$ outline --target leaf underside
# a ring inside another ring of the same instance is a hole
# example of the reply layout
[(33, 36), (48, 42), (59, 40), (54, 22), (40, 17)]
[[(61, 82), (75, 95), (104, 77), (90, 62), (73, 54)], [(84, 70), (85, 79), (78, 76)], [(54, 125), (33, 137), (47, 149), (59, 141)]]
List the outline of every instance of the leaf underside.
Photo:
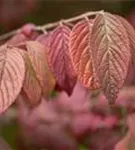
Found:
[(111, 104), (114, 103), (115, 99), (117, 98), (117, 94), (122, 87), (127, 74), (128, 66), (130, 58), (130, 53), (129, 42), (128, 37), (126, 31), (121, 22), (117, 17), (108, 13), (103, 13), (105, 14), (100, 14), (96, 16), (95, 21), (94, 21), (91, 33), (92, 38), (91, 39), (91, 45), (92, 53), (96, 70), (98, 78), (103, 90), (105, 95)]

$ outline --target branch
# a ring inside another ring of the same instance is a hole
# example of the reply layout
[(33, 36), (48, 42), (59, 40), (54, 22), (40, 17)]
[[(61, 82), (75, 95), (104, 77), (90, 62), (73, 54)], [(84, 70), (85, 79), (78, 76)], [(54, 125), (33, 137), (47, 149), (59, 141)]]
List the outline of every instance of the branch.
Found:
[(18, 33), (19, 29), (15, 30), (14, 30), (10, 32), (4, 34), (0, 36), (0, 41), (5, 40), (13, 36)]
[[(82, 14), (78, 16), (73, 17), (68, 19), (63, 19), (60, 21), (59, 21), (51, 23), (45, 24), (46, 25), (37, 26), (35, 30), (38, 31), (43, 31), (44, 33), (45, 30), (53, 28), (59, 25), (60, 22), (66, 23), (69, 24), (72, 22), (74, 22), (81, 19), (91, 16), (98, 14), (102, 14), (104, 12), (102, 9), (101, 11), (97, 11), (89, 12)], [(20, 30), (18, 29), (16, 30), (14, 30), (8, 33), (6, 33), (0, 36), (0, 41), (3, 40), (5, 40), (13, 36), (18, 33), (19, 33)]]
[[(78, 16), (76, 16), (72, 18), (66, 19), (65, 19), (60, 20), (64, 23), (69, 23), (74, 22), (81, 19), (91, 16), (98, 14), (102, 14), (103, 12), (103, 10), (99, 11), (91, 12), (89, 12), (82, 14)], [(53, 28), (59, 25), (60, 21), (58, 21), (56, 22), (47, 24), (45, 25), (39, 26), (38, 25), (36, 29), (39, 30), (43, 31), (47, 29)]]

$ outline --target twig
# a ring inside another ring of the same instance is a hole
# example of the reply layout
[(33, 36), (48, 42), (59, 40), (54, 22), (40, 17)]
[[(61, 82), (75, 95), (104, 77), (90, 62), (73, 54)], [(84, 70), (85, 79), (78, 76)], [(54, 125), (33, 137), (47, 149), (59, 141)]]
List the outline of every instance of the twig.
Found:
[(5, 40), (13, 36), (18, 33), (19, 30), (17, 29), (18, 30), (14, 30), (10, 32), (4, 34), (0, 36), (0, 41)]
[[(69, 23), (74, 22), (81, 19), (86, 17), (87, 15), (87, 17), (98, 14), (102, 14), (104, 12), (102, 9), (101, 11), (89, 12), (85, 13), (81, 15), (77, 16), (67, 19), (62, 19), (61, 21), (64, 23)], [(41, 26), (37, 26), (37, 28), (35, 29), (39, 30), (43, 30), (52, 28), (56, 27), (59, 23), (59, 21), (56, 22), (47, 24)]]
[[(89, 12), (82, 14), (78, 16), (73, 17), (68, 19), (62, 19), (61, 21), (64, 23), (71, 24), (69, 23), (74, 22), (83, 18), (84, 18), (98, 14), (102, 14), (104, 12), (102, 9), (101, 11), (97, 11)], [(60, 21), (56, 21), (58, 22), (49, 23), (44, 25), (38, 26), (36, 28), (37, 31), (42, 31), (53, 28), (57, 26), (58, 26)], [(6, 33), (0, 36), (0, 41), (5, 40), (13, 36), (19, 32), (21, 30), (18, 29), (16, 30), (14, 30), (8, 33)]]

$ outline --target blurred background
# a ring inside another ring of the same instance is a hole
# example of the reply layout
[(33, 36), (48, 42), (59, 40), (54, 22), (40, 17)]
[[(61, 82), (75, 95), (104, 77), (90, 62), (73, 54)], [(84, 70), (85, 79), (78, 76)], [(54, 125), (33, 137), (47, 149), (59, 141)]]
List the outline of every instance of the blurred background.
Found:
[[(118, 142), (125, 133), (127, 129), (122, 123), (124, 122), (124, 116), (121, 120), (122, 113), (126, 114), (123, 109), (116, 115), (109, 112), (109, 106), (104, 102), (101, 108), (98, 106), (95, 110), (98, 112), (93, 112), (93, 108), (95, 108), (95, 105), (91, 107), (91, 112), (89, 113), (87, 109), (85, 113), (82, 114), (82, 110), (78, 113), (78, 111), (74, 114), (75, 119), (72, 125), (72, 132), (70, 141), (63, 133), (67, 132), (65, 129), (65, 125), (62, 124), (63, 122), (63, 118), (67, 118), (70, 120), (66, 125), (72, 121), (66, 116), (67, 112), (62, 112), (62, 118), (60, 121), (61, 123), (58, 129), (55, 130), (45, 127), (37, 134), (31, 135), (35, 138), (39, 137), (35, 135), (41, 135), (41, 139), (34, 145), (31, 141), (31, 136), (24, 140), (25, 136), (20, 133), (20, 123), (24, 124), (23, 128), (26, 133), (30, 130), (35, 130), (34, 122), (33, 119), (34, 115), (26, 119), (28, 111), (22, 111), (22, 113), (18, 124), (17, 115), (17, 113), (13, 106), (6, 113), (1, 116), (0, 121), (0, 134), (3, 139), (7, 142), (12, 150), (43, 150), (42, 147), (46, 150), (46, 146), (48, 150), (73, 150), (77, 149), (82, 150), (113, 150), (114, 145)], [(27, 23), (33, 23), (37, 25), (40, 25), (72, 17), (90, 11), (99, 10), (103, 10), (121, 15), (127, 19), (135, 28), (135, 0), (125, 0), (0, 0), (0, 34), (6, 33), (18, 28), (23, 25)], [(42, 111), (44, 121), (50, 117), (52, 122), (55, 121), (51, 118), (57, 118), (55, 115), (59, 113), (54, 109), (53, 111), (52, 106), (56, 104), (46, 104), (46, 108), (41, 108), (41, 112), (38, 108), (34, 114), (38, 114), (36, 119), (41, 118), (40, 115)], [(54, 136), (55, 135), (59, 135), (61, 136), (59, 140), (61, 141), (63, 139), (68, 148), (62, 148), (56, 144), (60, 143), (54, 141), (60, 137)], [(88, 138), (84, 140), (84, 132), (88, 131), (90, 127), (91, 128), (89, 132), (92, 136), (91, 141), (88, 142)], [(42, 144), (45, 143), (52, 142), (51, 144), (56, 146), (56, 148)], [(44, 129), (44, 134), (48, 134), (49, 140), (41, 134)], [(2, 144), (5, 146), (0, 150), (6, 150), (8, 149), (6, 144)], [(110, 137), (110, 139), (106, 146), (103, 147), (103, 143), (105, 143)], [(104, 136), (100, 128), (104, 128), (105, 134)], [(92, 121), (96, 118), (93, 125), (88, 124)], [(45, 113), (52, 116), (47, 117), (43, 115)], [(79, 93), (80, 89), (79, 90), (77, 86), (76, 94)], [(86, 98), (83, 94), (81, 101)], [(28, 124), (26, 123), (28, 120), (32, 120)], [(48, 133), (48, 129), (53, 135), (51, 135)], [(135, 88), (131, 94), (132, 96), (135, 90)], [(78, 104), (81, 109), (82, 104)], [(82, 119), (77, 117), (82, 115)], [(20, 108), (24, 109), (24, 105)], [(75, 116), (77, 112), (79, 116)], [(102, 123), (102, 127), (98, 125)], [(0, 140), (0, 144), (4, 142)], [(94, 147), (97, 143), (98, 147)], [(44, 112), (45, 109), (47, 109), (47, 112)], [(63, 107), (63, 102), (62, 104), (60, 100), (60, 102)], [(104, 109), (105, 106), (108, 110)], [(75, 126), (80, 127), (79, 129)], [(135, 95), (133, 97), (135, 100)], [(68, 99), (64, 97), (63, 99)], [(77, 97), (73, 99), (78, 99)], [(74, 107), (76, 104), (74, 102)], [(65, 131), (60, 131), (62, 129)], [(84, 122), (84, 124), (80, 123)], [(120, 134), (118, 134), (120, 130)], [(75, 146), (79, 144), (79, 146)], [(65, 119), (64, 123), (65, 124)]]
[(103, 10), (119, 14), (123, 16), (127, 17), (131, 16), (134, 12), (135, 6), (135, 1), (133, 0), (132, 1), (128, 0), (0, 0), (0, 31), (1, 33), (6, 32), (12, 29), (17, 28), (24, 24), (28, 22), (32, 22), (39, 25), (40, 24), (44, 24), (48, 22), (51, 22), (59, 20), (63, 18), (68, 18), (88, 11), (97, 10)]

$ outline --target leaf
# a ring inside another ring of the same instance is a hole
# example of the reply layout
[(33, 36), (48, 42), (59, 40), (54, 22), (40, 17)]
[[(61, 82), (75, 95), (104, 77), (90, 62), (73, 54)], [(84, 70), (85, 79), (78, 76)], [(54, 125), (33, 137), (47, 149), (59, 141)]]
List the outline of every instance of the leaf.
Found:
[(37, 41), (42, 44), (45, 48), (45, 49), (47, 52), (50, 45), (51, 32), (47, 33), (45, 33), (40, 35), (40, 36), (37, 37), (36, 41)]
[(16, 34), (10, 39), (7, 41), (8, 45), (18, 46), (19, 45), (29, 40), (35, 40), (37, 38), (38, 34), (35, 29), (37, 27), (33, 24), (27, 23), (29, 24), (26, 24), (20, 28)]
[(26, 37), (31, 38), (33, 37), (33, 34), (36, 30), (36, 25), (35, 25), (31, 23), (28, 23), (26, 24), (20, 28), (20, 32), (24, 34)]
[(21, 50), (17, 48), (11, 47), (13, 48), (10, 48), (6, 45), (4, 45), (0, 47), (0, 113), (1, 113), (7, 109), (16, 99), (21, 90), (24, 79), (25, 72), (25, 68), (24, 61), (20, 53)]
[(99, 88), (99, 85), (98, 80), (95, 74), (95, 70), (93, 62), (93, 58), (92, 57), (90, 45), (91, 35), (92, 21), (88, 20), (83, 20), (79, 22), (78, 22), (73, 28), (71, 32), (70, 41), (69, 47), (70, 55), (74, 68), (77, 74), (78, 78), (83, 84), (84, 86), (88, 88), (93, 89)]
[(69, 55), (69, 38), (70, 30), (67, 26), (63, 24), (54, 29), (55, 30), (51, 33), (50, 44), (50, 48), (48, 52), (50, 64), (53, 72), (60, 87), (68, 93), (68, 95), (71, 95), (72, 92), (75, 84), (76, 82), (76, 76), (72, 66), (71, 61)]
[(34, 41), (30, 41), (26, 43), (27, 51), (29, 56), (32, 63), (33, 68), (36, 74), (37, 78), (38, 79), (43, 91), (43, 93), (45, 97), (49, 96), (49, 95), (52, 91), (55, 85), (55, 80), (53, 75), (49, 68), (48, 63), (46, 52), (44, 51), (44, 47), (38, 42)]
[(40, 101), (41, 97), (42, 90), (39, 82), (37, 78), (36, 73), (32, 65), (32, 63), (27, 53), (27, 52), (24, 51), (23, 53), (23, 57), (25, 62), (26, 70), (25, 78), (24, 82), (23, 89), (26, 94), (28, 98), (28, 101), (27, 102), (31, 105), (35, 105)]
[(131, 26), (130, 23), (125, 19), (120, 16), (116, 15), (117, 18), (119, 19), (126, 30), (126, 32), (127, 32), (130, 43), (131, 55), (132, 53), (131, 57), (132, 55), (132, 63), (135, 70), (135, 31), (133, 27), (132, 28), (132, 24)]
[(122, 88), (125, 79), (127, 74), (128, 66), (130, 58), (130, 55), (129, 42), (127, 34), (120, 20), (114, 15), (112, 15), (108, 13), (98, 14), (94, 21), (91, 33), (92, 38), (91, 39), (91, 48), (93, 53), (92, 53), (96, 70), (97, 74), (99, 78), (99, 81), (101, 85), (105, 95), (109, 101), (109, 103), (113, 104), (114, 103), (120, 88)]
[(27, 41), (28, 40), (30, 39), (24, 35), (25, 34), (19, 33), (17, 34), (11, 38), (11, 39), (7, 41), (8, 45), (13, 45), (14, 46)]

